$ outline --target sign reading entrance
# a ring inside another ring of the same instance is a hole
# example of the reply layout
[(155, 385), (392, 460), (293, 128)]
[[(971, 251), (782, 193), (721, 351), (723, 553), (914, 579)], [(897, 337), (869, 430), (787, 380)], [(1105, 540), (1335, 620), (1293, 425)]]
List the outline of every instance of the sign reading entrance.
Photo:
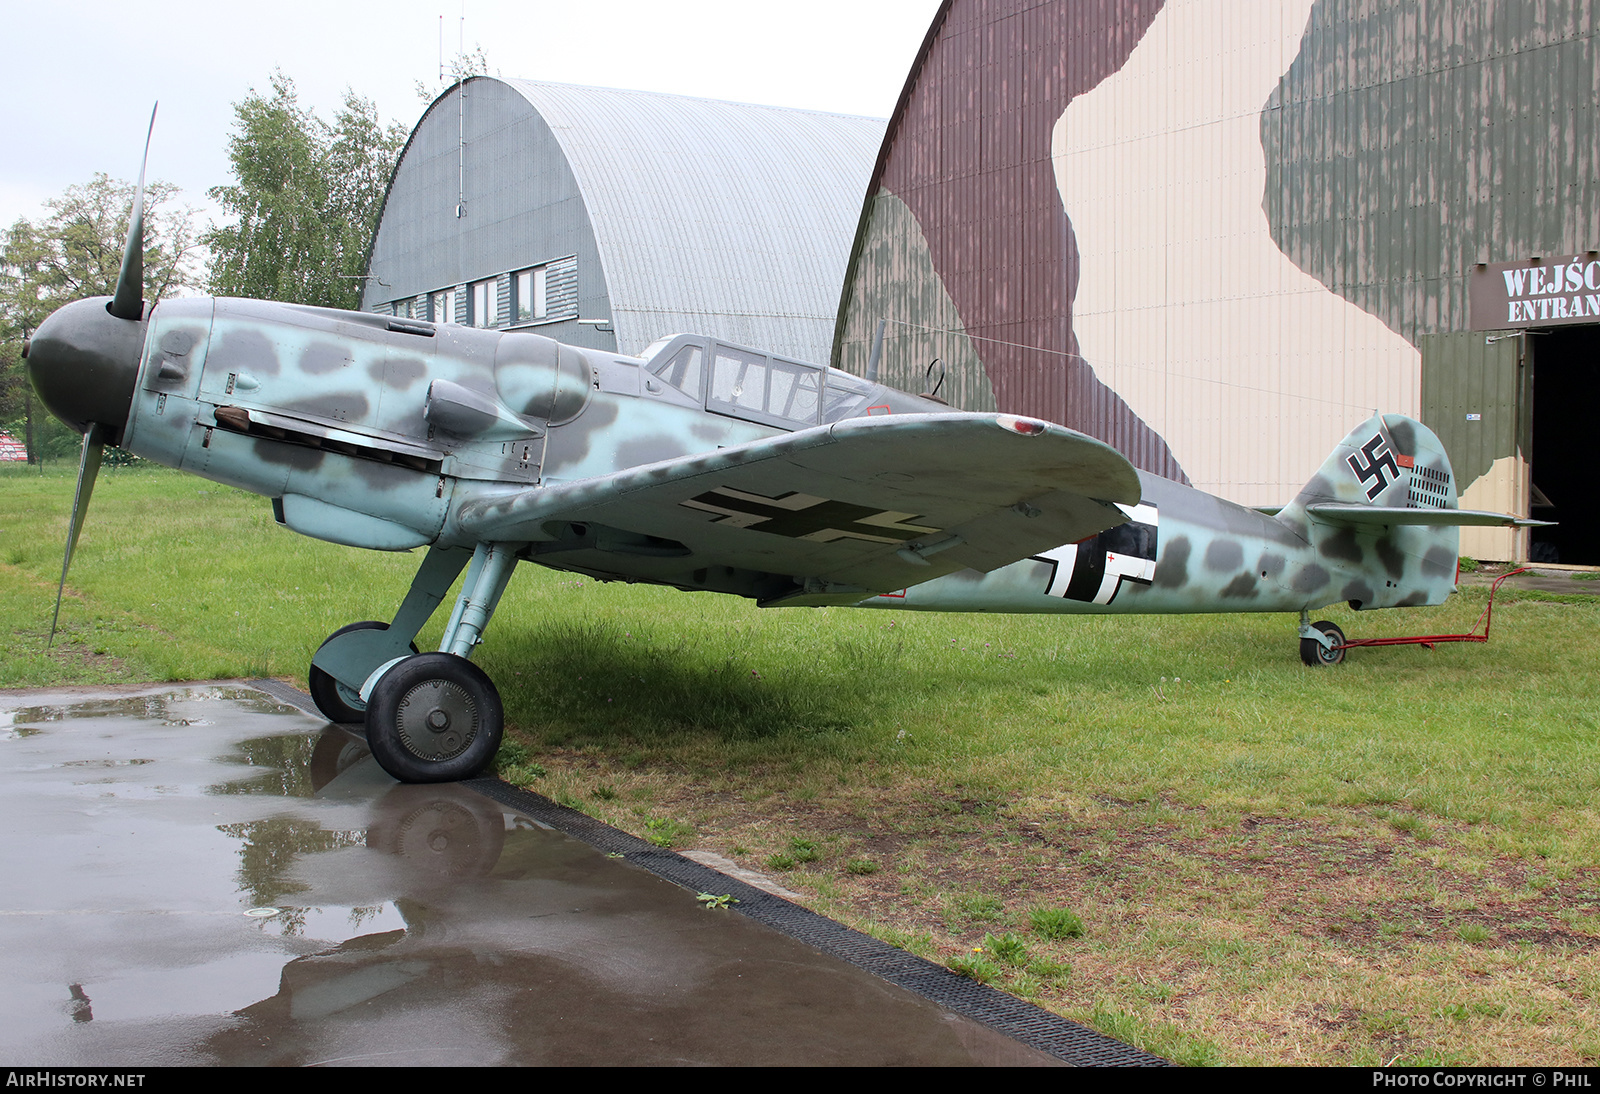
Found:
[(1474, 268), (1470, 278), (1470, 325), (1472, 330), (1491, 330), (1521, 327), (1600, 323), (1600, 253), (1592, 252), (1547, 260), (1494, 264)]

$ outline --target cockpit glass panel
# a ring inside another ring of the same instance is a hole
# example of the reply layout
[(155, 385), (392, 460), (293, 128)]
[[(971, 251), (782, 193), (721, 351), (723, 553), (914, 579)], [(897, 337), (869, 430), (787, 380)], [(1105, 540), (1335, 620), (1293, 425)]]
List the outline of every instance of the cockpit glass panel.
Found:
[(820, 398), (821, 373), (818, 369), (792, 365), (779, 361), (772, 361), (770, 367), (770, 385), (767, 411), (785, 419), (810, 424), (817, 423)]
[(768, 362), (764, 356), (719, 347), (713, 363), (711, 400), (743, 410), (761, 411), (765, 409)]
[(853, 415), (874, 387), (864, 380), (849, 373), (831, 368), (828, 372), (823, 410), (823, 420), (831, 422)]
[(657, 376), (667, 383), (697, 398), (701, 397), (702, 387), (703, 355), (702, 348), (696, 345), (686, 345), (655, 369)]
[(825, 370), (800, 362), (766, 355), (758, 351), (717, 343), (711, 351), (706, 408), (716, 412), (784, 428), (802, 428), (818, 424), (821, 419)]

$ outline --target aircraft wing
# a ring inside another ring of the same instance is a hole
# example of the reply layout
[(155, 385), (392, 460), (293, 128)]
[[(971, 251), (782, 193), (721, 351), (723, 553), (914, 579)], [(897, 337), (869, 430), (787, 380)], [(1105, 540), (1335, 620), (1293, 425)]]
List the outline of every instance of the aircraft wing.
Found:
[(1541, 521), (1490, 511), (1442, 508), (1379, 507), (1361, 504), (1323, 502), (1306, 505), (1306, 512), (1320, 522), (1358, 527), (1373, 527), (1394, 525), (1535, 527), (1548, 526), (1554, 522)]
[(610, 537), (618, 574), (647, 574), (649, 566), (629, 567), (629, 558), (693, 557), (679, 569), (720, 566), (781, 576), (796, 583), (762, 602), (790, 604), (852, 603), (966, 568), (985, 572), (1123, 523), (1128, 519), (1115, 503), (1134, 506), (1142, 495), (1137, 473), (1124, 457), (1102, 442), (1057, 425), (1005, 414), (942, 413), (858, 418), (583, 480), (537, 487), (463, 504), (457, 517), (462, 530), (481, 540), (531, 543), (534, 558), (577, 537), (603, 552)]

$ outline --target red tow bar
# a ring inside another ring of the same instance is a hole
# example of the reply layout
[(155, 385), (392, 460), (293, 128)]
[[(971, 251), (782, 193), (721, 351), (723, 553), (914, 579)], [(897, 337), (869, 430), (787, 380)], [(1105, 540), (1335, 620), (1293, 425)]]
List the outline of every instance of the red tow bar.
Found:
[[(1359, 647), (1417, 644), (1431, 649), (1435, 644), (1450, 642), (1488, 642), (1495, 594), (1503, 581), (1518, 574), (1529, 572), (1530, 568), (1524, 567), (1510, 571), (1496, 579), (1492, 584), (1488, 603), (1469, 633), (1404, 637), (1377, 638), (1348, 641), (1332, 648), (1338, 650)], [(1481, 624), (1482, 634), (1476, 633)]]

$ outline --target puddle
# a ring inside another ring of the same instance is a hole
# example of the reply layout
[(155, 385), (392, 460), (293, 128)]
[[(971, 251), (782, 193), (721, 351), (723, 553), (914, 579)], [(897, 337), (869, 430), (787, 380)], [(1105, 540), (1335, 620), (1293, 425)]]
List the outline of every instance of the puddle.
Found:
[(252, 690), (229, 686), (185, 686), (111, 697), (47, 696), (13, 708), (0, 728), (0, 826), (21, 836), (0, 845), (0, 953), (0, 1056), (38, 1065), (412, 1063), (914, 1063), (1036, 1062), (1032, 1051), (728, 911), (706, 911), (693, 894), (455, 785), (399, 786), (380, 771), (359, 739)]

